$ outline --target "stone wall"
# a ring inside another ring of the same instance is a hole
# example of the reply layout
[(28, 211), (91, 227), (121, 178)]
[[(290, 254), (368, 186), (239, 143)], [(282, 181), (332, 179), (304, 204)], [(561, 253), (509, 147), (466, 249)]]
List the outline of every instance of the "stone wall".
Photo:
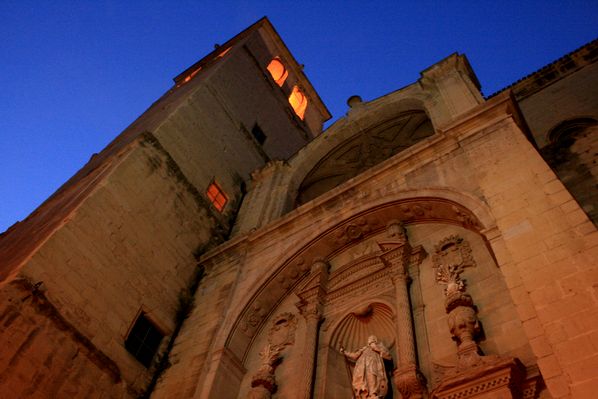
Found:
[[(144, 389), (151, 374), (124, 349), (124, 340), (139, 311), (145, 311), (167, 337), (174, 329), (179, 294), (187, 287), (196, 270), (195, 251), (216, 236), (215, 231), (219, 222), (202, 198), (185, 179), (163, 150), (156, 146), (155, 140), (147, 135), (96, 191), (71, 215), (67, 224), (53, 235), (22, 269), (20, 275), (33, 283), (44, 287), (47, 300), (74, 329), (121, 369), (123, 380), (137, 391)], [(52, 337), (41, 333), (37, 339), (51, 343)], [(162, 347), (168, 342), (165, 338)]]
[(7, 398), (84, 398), (106, 396), (112, 398), (124, 398), (135, 397), (137, 392), (123, 381), (121, 369), (68, 321), (64, 318), (47, 298), (43, 286), (35, 286), (23, 279), (17, 279), (8, 284), (0, 293), (0, 339), (3, 343), (0, 347), (0, 360), (7, 365), (0, 372), (0, 393)]

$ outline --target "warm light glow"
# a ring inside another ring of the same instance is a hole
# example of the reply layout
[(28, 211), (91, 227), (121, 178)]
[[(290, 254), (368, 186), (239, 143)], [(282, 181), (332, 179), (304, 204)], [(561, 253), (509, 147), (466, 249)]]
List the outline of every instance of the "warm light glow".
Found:
[(294, 110), (297, 116), (303, 121), (308, 101), (303, 92), (296, 86), (294, 86), (288, 100), (290, 104)]
[(272, 60), (267, 67), (267, 69), (270, 73), (275, 82), (280, 86), (282, 86), (288, 76), (288, 72), (285, 67), (281, 60), (277, 57)]
[(189, 82), (189, 81), (203, 68), (199, 67), (197, 69), (192, 72), (187, 76), (185, 77), (184, 82), (185, 83)]
[(221, 188), (213, 181), (209, 186), (207, 190), (206, 194), (215, 208), (220, 212), (222, 212), (228, 200), (227, 196), (226, 196)]
[(217, 58), (221, 58), (225, 56), (232, 48), (233, 47), (230, 47), (228, 48), (217, 55)]

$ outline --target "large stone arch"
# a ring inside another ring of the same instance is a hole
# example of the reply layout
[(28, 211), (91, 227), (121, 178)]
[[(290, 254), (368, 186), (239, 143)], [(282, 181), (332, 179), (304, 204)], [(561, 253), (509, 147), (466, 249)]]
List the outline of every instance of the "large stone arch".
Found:
[(331, 221), (321, 229), (295, 245), (295, 250), (282, 254), (275, 263), (279, 266), (256, 282), (256, 288), (235, 317), (224, 346), (243, 363), (255, 337), (260, 333), (266, 321), (283, 298), (305, 279), (314, 259), (330, 257), (357, 241), (379, 233), (386, 228), (388, 220), (401, 220), (406, 226), (422, 223), (443, 223), (457, 225), (478, 233), (484, 238), (484, 232), (494, 227), (494, 219), (484, 203), (472, 196), (448, 189), (415, 190), (403, 192), (375, 203), (366, 204), (353, 211), (351, 215), (341, 220)]

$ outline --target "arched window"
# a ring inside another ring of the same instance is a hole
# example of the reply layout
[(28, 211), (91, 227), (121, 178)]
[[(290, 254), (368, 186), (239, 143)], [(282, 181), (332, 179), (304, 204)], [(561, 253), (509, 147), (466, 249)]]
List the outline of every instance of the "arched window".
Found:
[(433, 135), (435, 131), (433, 125), (425, 112), (421, 110), (410, 110), (393, 115), (381, 120), (372, 120), (369, 125), (361, 126), (359, 133), (349, 135), (319, 160), (305, 177), (299, 188), (297, 200), (297, 205), (303, 204), (334, 188), (422, 140)]
[(288, 100), (294, 111), (299, 118), (303, 121), (308, 101), (306, 96), (304, 94), (298, 87), (299, 86), (294, 86)]
[(282, 86), (288, 76), (288, 72), (285, 67), (283, 63), (281, 62), (280, 58), (276, 57), (271, 61), (267, 67), (267, 69), (276, 83), (280, 86)]

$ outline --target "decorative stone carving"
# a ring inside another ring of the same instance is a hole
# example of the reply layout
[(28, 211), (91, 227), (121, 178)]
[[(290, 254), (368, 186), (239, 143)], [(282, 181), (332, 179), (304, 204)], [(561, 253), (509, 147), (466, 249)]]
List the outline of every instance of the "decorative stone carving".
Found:
[[(429, 398), (436, 399), (454, 399), (475, 397), (480, 398), (524, 398), (522, 387), (524, 382), (525, 369), (521, 363), (515, 358), (502, 358), (494, 357), (493, 361), (485, 361), (477, 366), (454, 373), (445, 376), (431, 393)], [(527, 391), (535, 395), (535, 389)]]
[(246, 334), (251, 335), (251, 330), (256, 328), (261, 321), (267, 313), (267, 310), (263, 307), (261, 303), (257, 302), (252, 305), (252, 306), (249, 312), (246, 317), (244, 322), (241, 328)]
[(431, 394), (431, 398), (461, 398), (481, 394), (488, 391), (495, 392), (492, 397), (519, 397), (520, 388), (525, 372), (520, 362), (516, 358), (495, 356), (486, 356), (482, 355), (476, 341), (478, 335), (481, 330), (473, 300), (466, 290), (465, 281), (461, 279), (460, 275), (466, 267), (476, 266), (468, 243), (460, 237), (454, 235), (444, 239), (436, 245), (433, 263), (436, 270), (436, 282), (446, 286), (444, 290), (445, 300), (445, 309), (448, 315), (448, 326), (452, 336), (457, 344), (457, 363), (454, 367), (435, 364), (435, 372), (440, 374), (437, 387)]
[(296, 317), (291, 313), (287, 312), (278, 315), (274, 318), (268, 336), (268, 343), (260, 353), (262, 364), (251, 380), (251, 389), (248, 395), (248, 399), (265, 399), (270, 398), (277, 388), (275, 376), (275, 370), (282, 361), (282, 353), (285, 348), (294, 343), (294, 335), (297, 322)]
[[(360, 240), (382, 231), (382, 227), (390, 220), (397, 219), (408, 225), (424, 222), (431, 222), (445, 224), (463, 224), (463, 217), (473, 220), (477, 230), (484, 228), (481, 222), (477, 221), (476, 216), (460, 204), (445, 199), (419, 198), (417, 200), (411, 199), (400, 200), (388, 206), (376, 207), (325, 232), (296, 254), (289, 254), (289, 259), (279, 266), (280, 270), (268, 280), (260, 290), (252, 294), (252, 298), (243, 309), (239, 321), (234, 327), (227, 345), (228, 347), (241, 348), (236, 356), (240, 358), (246, 358), (251, 347), (247, 345), (247, 339), (253, 340), (265, 318), (288, 292), (289, 288), (298, 293), (297, 283), (306, 279), (313, 258), (324, 254), (332, 258), (351, 244), (342, 244), (337, 241), (337, 235), (349, 224), (361, 219), (366, 220), (370, 230)], [(338, 286), (332, 290), (328, 289), (324, 302), (329, 303), (342, 299), (346, 295), (353, 295), (373, 289), (383, 290), (392, 284), (389, 278), (389, 271), (380, 270), (362, 280), (349, 284), (359, 284), (359, 287), (351, 286)], [(392, 243), (380, 243), (382, 250), (369, 253), (366, 255), (386, 257), (386, 253), (392, 250), (392, 246), (397, 245), (395, 239)], [(418, 264), (426, 253), (413, 248), (411, 260), (407, 264)], [(291, 281), (286, 272), (295, 265), (301, 273), (296, 280)], [(420, 217), (415, 215), (415, 204), (427, 211)], [(394, 184), (388, 187), (388, 196), (400, 187)], [(285, 285), (280, 284), (279, 275), (285, 276)], [(256, 311), (253, 306), (257, 302), (261, 303), (260, 310)], [(370, 193), (370, 199), (379, 194), (378, 190)], [(356, 190), (352, 194), (354, 199), (360, 191)], [(331, 274), (331, 280), (336, 275), (336, 271)], [(362, 265), (352, 265), (358, 268)]]
[(392, 358), (388, 350), (383, 344), (379, 342), (375, 336), (371, 335), (368, 339), (367, 345), (360, 349), (354, 352), (346, 352), (342, 346), (339, 351), (349, 360), (356, 362), (352, 377), (352, 385), (354, 393), (354, 397), (359, 399), (374, 398), (384, 398), (388, 391), (388, 381), (384, 364), (384, 359), (391, 360)]
[[(413, 327), (412, 314), (405, 312), (398, 312), (395, 322), (398, 341), (398, 368), (393, 371), (393, 379), (403, 399), (422, 398), (426, 390), (426, 382), (417, 367), (417, 362)], [(391, 266), (392, 272), (391, 279), (395, 288), (396, 303), (397, 309), (410, 309), (409, 286), (411, 280), (408, 272), (410, 263), (418, 265), (425, 256), (425, 252), (420, 248), (414, 251), (409, 244), (406, 230), (402, 221), (392, 220), (387, 225), (387, 235), (398, 247), (384, 256), (386, 262)], [(423, 207), (412, 211), (417, 212), (425, 212)]]
[(271, 392), (262, 386), (258, 386), (253, 388), (248, 392), (247, 399), (270, 399), (272, 396)]
[[(269, 344), (268, 343), (259, 354), (262, 361), (262, 364), (256, 373), (252, 378), (251, 384), (252, 388), (258, 387), (257, 391), (263, 396), (265, 394), (264, 389), (270, 393), (274, 393), (277, 389), (275, 377), (275, 368), (279, 365), (282, 360), (280, 353), (283, 348), (276, 348)], [(250, 397), (255, 397), (255, 394), (250, 393)]]
[(457, 274), (461, 274), (466, 267), (473, 267), (477, 266), (473, 257), (469, 243), (457, 235), (452, 235), (444, 239), (437, 244), (434, 249), (435, 251), (432, 261), (435, 267), (443, 266), (452, 268)]
[(343, 245), (361, 238), (366, 234), (370, 232), (371, 228), (368, 223), (364, 218), (359, 218), (353, 222), (339, 228), (335, 234), (335, 243)]
[(329, 264), (325, 259), (317, 258), (313, 263), (307, 280), (300, 288), (297, 294), (301, 300), (297, 305), (306, 320), (304, 348), (303, 355), (303, 367), (302, 374), (299, 378), (298, 393), (297, 397), (302, 398), (309, 398), (311, 394), (315, 361), (317, 348), (317, 344), (318, 330), (323, 313), (323, 303), (327, 288)]
[(293, 344), (295, 339), (295, 333), (297, 322), (296, 317), (291, 313), (287, 312), (277, 315), (272, 322), (272, 326), (269, 332), (268, 339), (269, 344), (276, 348), (281, 347), (281, 348)]
[(397, 244), (406, 244), (408, 241), (406, 233), (406, 230), (402, 221), (392, 220), (387, 225), (387, 234), (388, 238), (393, 240), (397, 242)]
[(477, 220), (472, 214), (464, 212), (459, 208), (453, 205), (452, 210), (453, 210), (455, 214), (455, 218), (461, 222), (464, 226), (469, 226), (477, 228), (480, 228), (480, 225)]
[(456, 235), (452, 235), (442, 240), (436, 245), (433, 263), (436, 269), (436, 282), (446, 286), (444, 290), (445, 298), (445, 308), (448, 315), (448, 326), (453, 338), (458, 346), (458, 369), (465, 369), (475, 366), (482, 361), (476, 341), (480, 328), (472, 298), (466, 291), (465, 281), (461, 279), (460, 275), (466, 267), (474, 267), (475, 263), (470, 246), (464, 239)]
[(411, 217), (421, 217), (427, 215), (429, 215), (433, 208), (430, 204), (426, 203), (420, 204), (411, 204), (402, 206), (402, 210), (408, 218)]
[(346, 348), (358, 348), (362, 346), (365, 341), (366, 343), (369, 335), (376, 335), (389, 349), (396, 345), (396, 328), (394, 319), (396, 317), (390, 307), (385, 304), (378, 302), (368, 302), (356, 306), (347, 313), (336, 326), (335, 330), (330, 339), (330, 347), (334, 348), (338, 348), (342, 346)]
[(416, 398), (422, 398), (425, 392), (426, 382), (425, 377), (420, 373), (415, 364), (409, 364), (396, 369), (393, 373), (393, 379), (403, 399)]

